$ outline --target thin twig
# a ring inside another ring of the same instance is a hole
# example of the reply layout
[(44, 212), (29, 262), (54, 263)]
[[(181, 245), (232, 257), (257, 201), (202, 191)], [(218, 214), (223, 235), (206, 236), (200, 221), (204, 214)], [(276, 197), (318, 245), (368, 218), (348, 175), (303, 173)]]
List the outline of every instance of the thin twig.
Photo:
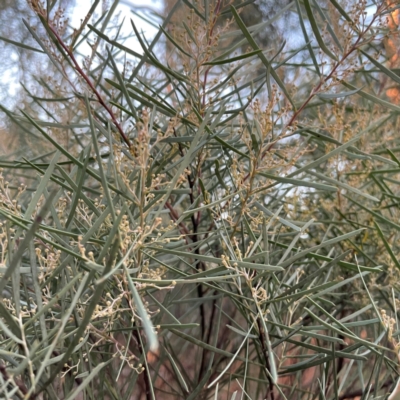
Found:
[(100, 104), (103, 106), (110, 116), (120, 135), (124, 142), (131, 148), (132, 146), (128, 138), (125, 134), (120, 124), (111, 109), (106, 103), (103, 99), (101, 95), (95, 87), (88, 76), (83, 70), (80, 66), (73, 53), (69, 46), (66, 45), (60, 36), (57, 31), (50, 23), (47, 19), (47, 15), (45, 10), (38, 6), (37, 7), (33, 7), (36, 12), (42, 21), (42, 23), (46, 25), (52, 33), (59, 44), (64, 50), (70, 58), (73, 63), (76, 70), (79, 74), (86, 82), (92, 91), (95, 95)]

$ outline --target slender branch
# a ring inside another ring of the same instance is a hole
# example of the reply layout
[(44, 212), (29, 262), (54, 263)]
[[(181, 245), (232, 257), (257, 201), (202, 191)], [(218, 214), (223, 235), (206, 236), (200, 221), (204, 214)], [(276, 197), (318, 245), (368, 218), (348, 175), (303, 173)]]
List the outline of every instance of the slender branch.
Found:
[[(325, 78), (321, 78), (320, 82), (316, 87), (312, 89), (308, 97), (298, 109), (294, 113), (289, 121), (286, 125), (285, 129), (293, 125), (301, 113), (310, 102), (319, 92), (323, 85), (331, 79), (334, 75), (337, 70), (350, 55), (355, 51), (362, 45), (366, 43), (364, 42), (360, 43), (361, 40), (366, 33), (370, 30), (379, 14), (379, 7), (375, 14), (370, 23), (359, 35), (356, 41), (353, 45), (342, 57), (335, 65), (330, 72)], [(261, 156), (262, 161), (266, 155), (276, 144), (279, 141), (277, 140), (271, 143)], [(245, 176), (244, 181), (248, 180), (250, 173)]]
[[(144, 379), (145, 387), (146, 400), (152, 400), (151, 389), (151, 385), (148, 368), (144, 367), (143, 368), (145, 369), (142, 374)], [(141, 341), (139, 330), (140, 329), (134, 329), (133, 328), (132, 333), (136, 340), (140, 355), (146, 357), (146, 355)], [(133, 326), (137, 326), (139, 328), (136, 323), (135, 321)]]
[[(18, 388), (21, 395), (22, 393), (23, 397), (24, 399), (26, 394), (27, 396), (28, 391), (27, 387), (25, 385), (22, 381), (14, 379), (9, 375), (4, 364), (0, 363), (0, 372), (2, 376), (4, 381), (9, 382), (14, 382)], [(34, 394), (29, 395), (29, 399), (36, 399), (38, 395)]]
[[(218, 0), (214, 10), (214, 17), (211, 26), (209, 34), (208, 46), (210, 46), (212, 42), (212, 37), (215, 25), (221, 8), (222, 2), (222, 0)], [(212, 66), (208, 66), (206, 70), (204, 76), (203, 86), (202, 107), (202, 113), (204, 116), (204, 111), (206, 96), (206, 85), (207, 87), (208, 74)]]
[[(268, 372), (270, 372), (270, 363), (269, 358), (268, 351), (265, 345), (265, 344), (268, 339), (265, 334), (264, 329), (261, 324), (260, 319), (258, 316), (257, 321), (258, 328), (260, 335), (259, 339), (260, 341), (265, 360), (265, 366)], [(270, 374), (267, 374), (268, 386), (268, 392), (266, 396), (264, 397), (267, 399), (274, 400), (274, 384), (271, 378)]]
[(132, 144), (130, 142), (128, 138), (125, 134), (122, 127), (115, 116), (111, 109), (106, 103), (103, 99), (101, 95), (95, 87), (88, 76), (83, 70), (80, 66), (73, 53), (69, 46), (66, 45), (55, 28), (53, 27), (47, 19), (47, 15), (45, 10), (43, 10), (41, 6), (37, 5), (33, 5), (33, 10), (37, 13), (43, 24), (47, 25), (47, 26), (52, 33), (59, 44), (64, 50), (70, 58), (76, 70), (79, 74), (86, 82), (96, 97), (99, 102), (105, 109), (110, 116), (120, 135), (123, 140), (129, 148), (132, 148)]

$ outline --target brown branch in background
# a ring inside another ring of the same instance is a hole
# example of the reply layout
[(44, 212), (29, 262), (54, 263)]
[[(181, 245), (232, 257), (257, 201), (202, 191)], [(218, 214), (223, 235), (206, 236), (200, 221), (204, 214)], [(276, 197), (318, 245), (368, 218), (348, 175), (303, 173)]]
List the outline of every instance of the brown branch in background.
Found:
[[(314, 88), (312, 90), (309, 96), (306, 100), (301, 106), (293, 115), (289, 122), (288, 121), (287, 127), (292, 126), (293, 124), (300, 114), (309, 103), (319, 92), (322, 86), (331, 79), (334, 75), (336, 71), (351, 54), (358, 49), (362, 45), (366, 43), (364, 42), (360, 43), (361, 39), (362, 39), (364, 34), (370, 31), (371, 28), (375, 22), (377, 17), (379, 14), (379, 10), (377, 10), (375, 15), (372, 19), (368, 26), (360, 34), (356, 41), (353, 45), (342, 57), (336, 64), (328, 75), (323, 79), (321, 79), (320, 83)], [(271, 149), (269, 148), (267, 151)]]
[[(165, 202), (165, 207), (169, 209), (170, 214), (173, 220), (176, 222), (180, 217), (176, 211), (173, 207), (169, 202)], [(190, 237), (190, 233), (186, 225), (181, 222), (178, 225), (182, 230), (185, 235), (189, 235)]]
[[(338, 400), (354, 400), (361, 397), (362, 395), (363, 397), (366, 392), (366, 391), (362, 389), (358, 389), (351, 392), (349, 392), (339, 396)], [(388, 379), (386, 382), (381, 385), (381, 389), (384, 388), (390, 387), (393, 383), (393, 379)]]
[[(198, 227), (200, 223), (200, 217), (201, 213), (199, 210), (197, 219), (194, 214), (194, 212), (191, 216), (192, 226), (192, 234), (190, 237), (194, 244), (198, 241)], [(201, 321), (201, 338), (203, 341), (206, 335), (205, 307), (203, 301), (199, 306), (200, 317)], [(191, 180), (190, 175), (187, 175), (188, 184), (191, 190), (189, 196), (191, 205), (193, 205), (195, 200), (194, 199), (193, 193), (195, 186), (195, 178)], [(201, 380), (205, 371), (204, 368), (205, 365), (206, 351), (207, 350), (203, 349), (202, 354), (202, 360), (200, 365), (199, 374), (199, 382)], [(197, 292), (198, 298), (203, 298), (204, 296), (202, 285), (198, 283), (197, 288)], [(198, 264), (197, 269), (200, 270), (205, 271), (205, 267), (204, 263), (200, 261)], [(178, 145), (181, 156), (184, 157), (183, 149), (180, 143)], [(167, 201), (166, 205), (170, 210), (170, 214), (175, 218), (172, 213), (172, 211), (175, 211), (171, 205), (167, 205)], [(195, 250), (195, 254), (200, 254), (198, 246)], [(212, 316), (210, 320), (210, 335), (211, 333), (211, 328)], [(177, 137), (175, 128), (173, 129), (175, 137)], [(186, 227), (186, 231), (189, 232), (187, 228)], [(212, 315), (215, 313), (212, 311)]]
[[(151, 388), (151, 384), (150, 380), (148, 367), (143, 366), (143, 373), (142, 373), (145, 385), (145, 389), (146, 399), (148, 400), (152, 400)], [(142, 356), (146, 357), (146, 355), (141, 340), (140, 336), (139, 329), (132, 329), (132, 333), (136, 340), (139, 351), (141, 355)], [(136, 327), (139, 328), (139, 325), (138, 327), (135, 320), (134, 324), (134, 328)]]
[[(212, 38), (214, 27), (215, 27), (219, 12), (220, 12), (222, 3), (222, 0), (218, 0), (214, 10), (214, 16), (209, 34), (209, 36), (208, 45), (211, 46), (212, 42)], [(208, 77), (208, 74), (212, 66), (208, 66), (206, 70), (204, 76), (203, 88), (202, 109), (200, 110), (203, 116), (204, 116), (204, 111), (206, 96), (206, 89)]]
[(257, 323), (260, 336), (259, 338), (264, 356), (265, 360), (265, 366), (269, 374), (267, 374), (268, 386), (268, 392), (265, 397), (267, 399), (273, 400), (275, 399), (274, 392), (274, 384), (271, 378), (270, 373), (270, 365), (268, 351), (266, 347), (267, 340), (270, 340), (267, 338), (259, 318), (257, 318)]
[(79, 74), (86, 82), (96, 97), (99, 102), (105, 109), (110, 116), (121, 137), (130, 149), (132, 148), (132, 144), (130, 142), (128, 138), (125, 134), (120, 124), (111, 109), (106, 103), (91, 81), (87, 74), (83, 71), (69, 46), (66, 45), (60, 36), (57, 31), (50, 23), (47, 18), (47, 14), (45, 10), (44, 11), (36, 0), (31, 2), (33, 10), (34, 10), (42, 21), (43, 24), (45, 24), (55, 37), (58, 43), (64, 50), (70, 58), (76, 70)]
[[(0, 366), (0, 372), (2, 376), (4, 381), (9, 382), (14, 382), (18, 388), (20, 392), (24, 395), (24, 399), (25, 397), (26, 396), (28, 392), (28, 388), (26, 387), (24, 383), (14, 378), (10, 377), (6, 369), (5, 365), (1, 363)], [(29, 400), (33, 399), (32, 400), (37, 398), (36, 394), (34, 394), (34, 393), (29, 396)]]

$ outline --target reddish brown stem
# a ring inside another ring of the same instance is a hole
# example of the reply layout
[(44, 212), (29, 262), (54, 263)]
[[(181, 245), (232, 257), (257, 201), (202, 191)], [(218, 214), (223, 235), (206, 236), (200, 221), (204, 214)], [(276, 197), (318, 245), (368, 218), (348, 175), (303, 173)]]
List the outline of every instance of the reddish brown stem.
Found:
[[(170, 214), (174, 220), (175, 221), (179, 220), (179, 216), (176, 211), (173, 207), (169, 202), (166, 202), (165, 205), (169, 210), (170, 212)], [(184, 233), (187, 235), (190, 235), (190, 233), (187, 227), (182, 223), (179, 224), (179, 225)]]
[[(295, 111), (293, 115), (287, 124), (286, 127), (292, 126), (300, 114), (309, 103), (318, 93), (323, 85), (331, 79), (336, 71), (350, 55), (359, 47), (361, 39), (365, 33), (369, 31), (375, 20), (379, 10), (377, 10), (376, 14), (367, 27), (363, 32), (361, 32), (355, 43), (353, 45), (342, 57), (336, 64), (330, 72), (325, 78), (322, 78), (317, 86), (311, 90), (311, 92), (308, 97), (304, 102), (299, 109)], [(273, 141), (268, 147), (261, 156), (261, 161), (269, 151), (273, 148), (277, 141)], [(251, 174), (247, 174), (243, 181), (246, 181)]]
[[(214, 16), (212, 24), (209, 35), (208, 45), (210, 46), (212, 42), (212, 37), (214, 28), (217, 20), (218, 14), (221, 8), (222, 2), (222, 0), (218, 0), (214, 10)], [(202, 113), (204, 116), (204, 111), (206, 95), (206, 88), (208, 76), (208, 74), (212, 66), (209, 66), (206, 70), (204, 75), (203, 88), (202, 109)]]
[(90, 79), (80, 66), (73, 53), (71, 49), (65, 44), (55, 28), (46, 20), (46, 14), (43, 10), (35, 9), (41, 19), (43, 23), (47, 24), (48, 27), (55, 37), (60, 46), (61, 46), (70, 58), (74, 65), (76, 70), (79, 74), (87, 83), (99, 102), (106, 110), (110, 116), (120, 135), (124, 142), (131, 148), (131, 144), (128, 138), (125, 134), (120, 124), (116, 118), (110, 107), (106, 104), (101, 95), (94, 86)]
[[(0, 364), (0, 372), (2, 376), (4, 381), (8, 382), (12, 382), (12, 379), (8, 373), (5, 365), (4, 364)], [(28, 391), (28, 389), (25, 385), (21, 380), (14, 379), (14, 383), (18, 386), (19, 391), (24, 395), (27, 395)], [(31, 394), (28, 399), (35, 399), (37, 398), (36, 394)]]
[(290, 120), (287, 125), (287, 127), (292, 125), (299, 115), (308, 104), (317, 94), (321, 88), (323, 84), (327, 82), (331, 79), (338, 68), (349, 56), (351, 54), (357, 49), (362, 38), (365, 33), (369, 31), (375, 20), (379, 10), (377, 10), (376, 14), (372, 19), (370, 23), (364, 31), (365, 32), (360, 32), (360, 34), (353, 46), (343, 55), (340, 61), (338, 61), (334, 67), (325, 79), (321, 79), (319, 84), (312, 90), (309, 96), (299, 109), (295, 112)]

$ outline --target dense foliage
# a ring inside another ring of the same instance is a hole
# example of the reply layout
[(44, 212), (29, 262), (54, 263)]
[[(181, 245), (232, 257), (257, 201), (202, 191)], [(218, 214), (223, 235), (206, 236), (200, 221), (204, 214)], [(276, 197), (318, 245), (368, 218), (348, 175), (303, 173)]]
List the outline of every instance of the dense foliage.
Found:
[[(251, 4), (221, 0), (179, 0), (164, 17), (150, 11), (139, 15), (158, 29), (155, 37), (144, 36), (132, 19), (128, 30), (117, 12), (118, 0), (101, 12), (100, 1), (95, 0), (79, 27), (71, 28), (58, 1), (28, 1), (35, 20), (23, 23), (36, 43), (35, 47), (9, 37), (7, 43), (34, 52), (49, 61), (47, 71), (40, 72), (26, 89), (23, 107), (12, 109), (0, 106), (17, 138), (0, 159), (0, 274), (0, 389), (2, 398), (91, 399), (319, 399), (384, 398), (394, 390), (399, 372), (399, 270), (400, 138), (398, 133), (400, 105), (397, 45), (398, 6), (396, 2), (287, 0), (256, 25), (246, 26), (241, 16)], [(267, 48), (260, 48), (261, 35), (274, 23), (276, 40)]]

